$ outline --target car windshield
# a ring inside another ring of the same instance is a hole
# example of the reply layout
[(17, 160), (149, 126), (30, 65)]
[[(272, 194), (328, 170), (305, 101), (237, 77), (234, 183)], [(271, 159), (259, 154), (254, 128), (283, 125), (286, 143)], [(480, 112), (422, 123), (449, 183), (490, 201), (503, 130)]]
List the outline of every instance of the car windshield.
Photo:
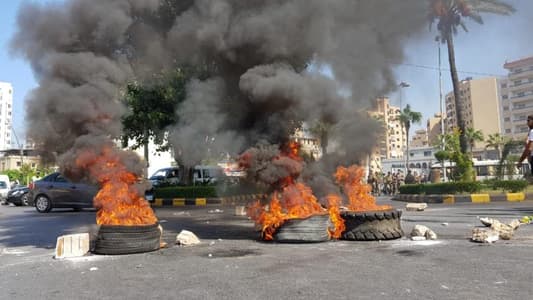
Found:
[(151, 179), (157, 179), (164, 178), (166, 175), (166, 170), (159, 170), (155, 172), (150, 178)]
[(0, 181), (0, 188), (3, 189), (7, 188), (7, 183), (3, 181)]

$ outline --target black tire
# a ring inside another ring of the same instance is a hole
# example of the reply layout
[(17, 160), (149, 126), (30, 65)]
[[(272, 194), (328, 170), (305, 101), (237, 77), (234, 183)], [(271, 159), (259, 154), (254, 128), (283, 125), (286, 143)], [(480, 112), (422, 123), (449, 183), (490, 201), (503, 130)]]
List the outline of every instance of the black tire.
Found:
[(349, 211), (341, 212), (341, 216), (345, 222), (346, 229), (341, 235), (341, 239), (350, 240), (364, 241), (387, 240), (401, 238), (404, 234), (400, 222), (402, 211), (398, 210), (388, 210), (386, 211), (351, 212)]
[(323, 242), (330, 239), (328, 231), (328, 228), (332, 226), (328, 215), (317, 215), (302, 219), (290, 219), (284, 222), (277, 230), (273, 236), (274, 241), (282, 243), (304, 243)]
[(45, 195), (39, 195), (35, 198), (35, 202), (34, 200), (36, 210), (41, 213), (48, 213), (52, 208), (52, 203), (49, 198)]
[(152, 225), (127, 226), (113, 225), (101, 225), (95, 242), (94, 253), (112, 255), (140, 253), (154, 251), (160, 249), (160, 242), (161, 234), (157, 223)]

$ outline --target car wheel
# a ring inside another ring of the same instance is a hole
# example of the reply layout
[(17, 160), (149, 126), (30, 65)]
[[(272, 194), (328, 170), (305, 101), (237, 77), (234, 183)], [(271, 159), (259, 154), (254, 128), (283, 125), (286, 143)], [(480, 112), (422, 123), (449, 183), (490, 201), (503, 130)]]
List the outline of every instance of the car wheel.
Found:
[(21, 198), (22, 205), (27, 206), (29, 206), (29, 196), (27, 192), (26, 194), (22, 195)]
[(52, 204), (50, 200), (47, 196), (43, 195), (39, 195), (35, 200), (35, 206), (37, 211), (41, 213), (46, 213), (50, 211), (52, 207)]

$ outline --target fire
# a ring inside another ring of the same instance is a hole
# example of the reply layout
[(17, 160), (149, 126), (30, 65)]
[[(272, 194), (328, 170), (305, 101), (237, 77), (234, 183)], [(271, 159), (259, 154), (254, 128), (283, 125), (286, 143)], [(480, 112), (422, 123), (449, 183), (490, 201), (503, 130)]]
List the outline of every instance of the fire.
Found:
[(149, 225), (157, 223), (157, 219), (153, 211), (148, 203), (135, 187), (138, 177), (133, 173), (128, 171), (125, 166), (120, 160), (116, 152), (110, 147), (105, 147), (99, 155), (91, 151), (87, 151), (78, 156), (77, 161), (77, 165), (88, 169), (93, 178), (96, 178), (100, 185), (100, 189), (94, 199), (94, 206), (98, 208), (97, 217), (97, 224), (102, 225)]
[[(330, 217), (334, 224), (333, 228), (328, 229), (328, 233), (334, 238), (338, 238), (344, 228), (344, 224), (339, 213), (340, 197), (336, 196), (328, 197), (328, 211), (324, 208), (313, 194), (311, 188), (302, 183), (296, 181), (300, 173), (292, 172), (289, 176), (282, 178), (275, 183), (279, 190), (273, 193), (269, 204), (264, 206), (258, 201), (248, 208), (248, 214), (255, 222), (261, 228), (264, 240), (273, 240), (273, 236), (278, 228), (286, 221), (290, 219), (304, 219), (316, 215), (325, 215), (329, 213)], [(301, 164), (302, 160), (298, 153), (300, 147), (299, 143), (291, 142), (283, 149), (281, 154), (273, 159), (272, 163), (282, 160), (288, 159)], [(250, 156), (244, 156), (243, 161), (249, 160)]]
[(375, 198), (370, 193), (371, 189), (370, 185), (361, 183), (364, 175), (364, 168), (354, 165), (347, 168), (342, 166), (337, 168), (335, 175), (338, 184), (342, 185), (345, 193), (349, 199), (348, 209), (351, 211), (361, 211), (384, 210), (392, 209), (387, 205), (380, 206), (375, 204)]

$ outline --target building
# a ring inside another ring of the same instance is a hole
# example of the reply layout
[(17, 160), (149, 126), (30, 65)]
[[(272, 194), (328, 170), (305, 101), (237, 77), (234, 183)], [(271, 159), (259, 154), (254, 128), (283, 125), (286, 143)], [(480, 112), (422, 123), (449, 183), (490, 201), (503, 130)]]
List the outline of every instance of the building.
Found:
[(35, 150), (31, 149), (25, 149), (21, 151), (20, 149), (8, 149), (0, 151), (0, 172), (11, 170), (16, 170), (20, 169), (22, 165), (27, 165), (34, 169), (41, 166), (41, 158)]
[(11, 84), (4, 82), (0, 82), (0, 150), (4, 150), (12, 148), (11, 147), (12, 111), (13, 103), (13, 88)]
[(436, 113), (433, 117), (428, 119), (427, 123), (427, 127), (428, 143), (431, 147), (439, 143), (438, 138), (442, 133), (441, 126), (441, 115), (440, 113)]
[(426, 129), (418, 129), (420, 130), (416, 130), (411, 142), (410, 143), (409, 147), (412, 148), (428, 147), (428, 135)]
[(311, 134), (308, 129), (304, 127), (303, 129), (297, 129), (290, 139), (300, 144), (300, 150), (308, 155), (313, 158), (317, 160), (322, 156), (322, 150), (320, 145), (320, 141)]
[[(485, 137), (491, 134), (500, 133), (500, 115), (498, 79), (494, 77), (488, 77), (486, 78), (476, 79), (468, 78), (460, 82), (460, 91), (463, 103), (464, 103), (465, 121), (466, 128), (471, 128), (482, 131)], [(446, 129), (450, 133), (453, 127), (457, 127), (457, 122), (454, 97), (452, 91), (446, 95)], [(476, 142), (474, 149), (480, 149), (485, 147), (484, 142)]]
[(383, 134), (379, 139), (378, 144), (369, 158), (369, 165), (370, 171), (374, 171), (381, 170), (381, 161), (384, 159), (403, 158), (406, 147), (406, 135), (405, 130), (398, 119), (400, 112), (400, 108), (389, 104), (389, 99), (386, 97), (382, 97), (376, 99), (372, 108), (368, 113), (372, 117), (383, 123)]
[[(426, 147), (414, 148), (409, 149), (409, 169), (421, 176), (429, 176), (431, 167), (433, 164), (438, 162), (435, 157), (434, 153), (439, 150), (433, 147), (427, 146)], [(391, 172), (396, 172), (398, 171), (405, 172), (405, 159), (392, 158), (394, 159), (382, 159), (382, 170), (384, 173)]]
[(528, 127), (526, 123), (527, 115), (533, 114), (533, 56), (526, 58), (505, 63), (503, 67), (509, 71), (507, 77), (501, 83), (502, 134), (507, 137), (514, 139), (522, 140), (527, 137)]

